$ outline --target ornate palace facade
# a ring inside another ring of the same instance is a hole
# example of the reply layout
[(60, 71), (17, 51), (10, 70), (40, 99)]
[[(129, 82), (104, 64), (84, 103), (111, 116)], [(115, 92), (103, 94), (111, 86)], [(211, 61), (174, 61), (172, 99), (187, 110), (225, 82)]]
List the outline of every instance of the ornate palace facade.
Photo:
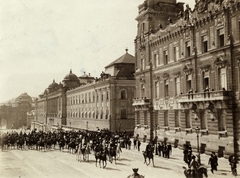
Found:
[(136, 97), (133, 104), (135, 107), (135, 134), (142, 138), (153, 139), (157, 137), (159, 141), (165, 141), (181, 145), (189, 142), (195, 150), (197, 147), (197, 137), (195, 129), (200, 130), (200, 152), (207, 153), (213, 151), (217, 152), (219, 156), (226, 156), (235, 152), (240, 156), (239, 134), (240, 102), (239, 104), (240, 78), (239, 68), (240, 64), (240, 2), (236, 0), (223, 0), (217, 1), (205, 0), (197, 0), (193, 11), (187, 5), (184, 11), (183, 3), (176, 3), (176, 0), (149, 0), (138, 6), (139, 13), (136, 19), (138, 22), (138, 30), (135, 42), (136, 57), (137, 61), (135, 74), (136, 78)]
[(61, 127), (70, 129), (74, 128), (79, 129), (91, 130), (106, 129), (113, 132), (118, 131), (127, 131), (132, 132), (134, 128), (134, 107), (131, 105), (134, 97), (135, 85), (134, 70), (135, 72), (135, 57), (129, 54), (126, 49), (126, 54), (125, 54), (104, 68), (106, 71), (101, 73), (100, 78), (93, 78), (86, 74), (78, 78), (72, 71), (64, 78), (63, 83), (57, 84), (54, 80), (36, 102), (36, 109), (35, 114), (37, 115), (37, 119), (33, 124), (35, 128), (44, 129), (48, 130), (52, 128), (57, 128)]

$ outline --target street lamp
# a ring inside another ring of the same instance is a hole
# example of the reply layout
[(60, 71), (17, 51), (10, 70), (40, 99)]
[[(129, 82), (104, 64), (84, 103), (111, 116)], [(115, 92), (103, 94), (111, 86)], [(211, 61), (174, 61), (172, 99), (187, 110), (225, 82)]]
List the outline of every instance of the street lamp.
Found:
[(200, 155), (199, 144), (199, 137), (200, 129), (201, 128), (197, 127), (194, 129), (196, 130), (197, 138), (197, 145), (198, 157), (198, 161), (200, 165), (201, 163)]

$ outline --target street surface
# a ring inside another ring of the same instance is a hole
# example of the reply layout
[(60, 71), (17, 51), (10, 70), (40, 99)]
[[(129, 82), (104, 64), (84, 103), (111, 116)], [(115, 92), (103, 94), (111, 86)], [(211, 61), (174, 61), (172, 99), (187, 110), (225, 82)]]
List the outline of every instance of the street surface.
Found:
[[(0, 150), (0, 178), (64, 178), (68, 177), (75, 178), (120, 178), (124, 178), (133, 173), (132, 168), (139, 168), (138, 174), (139, 173), (145, 176), (145, 178), (157, 178), (161, 177), (178, 178), (184, 178), (183, 170), (182, 166), (186, 166), (183, 160), (182, 150), (173, 148), (173, 152), (170, 159), (162, 158), (164, 157), (155, 156), (155, 167), (153, 167), (152, 162), (148, 167), (144, 162), (142, 152), (135, 149), (128, 150), (123, 148), (120, 158), (117, 161), (116, 165), (107, 161), (107, 167), (104, 169), (99, 167), (96, 167), (93, 152), (90, 156), (89, 162), (78, 162), (76, 159), (76, 155), (68, 153), (66, 148), (64, 152), (57, 150), (42, 152), (44, 151), (29, 150), (26, 148), (23, 150)], [(227, 160), (223, 158), (219, 158), (219, 162), (218, 171), (212, 174), (208, 165), (208, 177), (213, 178), (223, 178), (234, 177), (230, 171), (230, 167)], [(203, 164), (207, 164), (209, 157), (210, 156), (201, 154), (201, 159)], [(141, 148), (143, 150), (145, 149), (146, 143), (142, 143)]]

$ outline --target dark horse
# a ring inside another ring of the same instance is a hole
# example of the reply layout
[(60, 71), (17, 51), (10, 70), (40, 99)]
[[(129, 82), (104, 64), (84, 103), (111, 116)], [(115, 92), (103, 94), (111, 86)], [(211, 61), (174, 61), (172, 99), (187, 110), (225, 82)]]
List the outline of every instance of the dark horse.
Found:
[[(146, 162), (147, 167), (150, 163), (150, 160), (152, 160), (153, 166), (155, 166), (154, 163), (154, 155), (152, 151), (148, 152), (148, 153), (145, 151), (143, 151), (144, 163), (145, 164)], [(146, 160), (147, 160), (148, 157), (149, 162), (148, 164)]]
[(197, 170), (197, 171), (194, 176), (191, 170), (186, 168), (187, 167), (183, 167), (185, 176), (187, 177), (185, 178), (203, 178), (203, 176), (208, 177), (207, 170), (207, 168), (202, 166), (200, 166)]
[(117, 155), (116, 146), (111, 146), (109, 150), (109, 160), (112, 164), (113, 160), (113, 157), (116, 165), (116, 159)]
[(101, 161), (103, 165), (103, 168), (105, 168), (107, 164), (107, 158), (106, 154), (107, 156), (106, 150), (102, 150), (104, 151), (99, 151), (95, 153), (96, 165), (97, 168), (97, 160), (99, 160), (99, 165), (101, 169)]

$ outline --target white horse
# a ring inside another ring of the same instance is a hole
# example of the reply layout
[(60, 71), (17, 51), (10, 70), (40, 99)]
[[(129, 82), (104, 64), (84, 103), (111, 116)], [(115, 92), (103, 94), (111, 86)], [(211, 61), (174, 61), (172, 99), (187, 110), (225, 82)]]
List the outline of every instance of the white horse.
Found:
[(122, 152), (121, 147), (120, 141), (118, 144), (117, 142), (116, 155), (117, 159), (120, 158), (120, 153)]
[(89, 161), (90, 148), (89, 143), (84, 144), (80, 143), (78, 145), (77, 154), (76, 152), (76, 157), (77, 161), (83, 162), (82, 161), (82, 160), (85, 161)]

